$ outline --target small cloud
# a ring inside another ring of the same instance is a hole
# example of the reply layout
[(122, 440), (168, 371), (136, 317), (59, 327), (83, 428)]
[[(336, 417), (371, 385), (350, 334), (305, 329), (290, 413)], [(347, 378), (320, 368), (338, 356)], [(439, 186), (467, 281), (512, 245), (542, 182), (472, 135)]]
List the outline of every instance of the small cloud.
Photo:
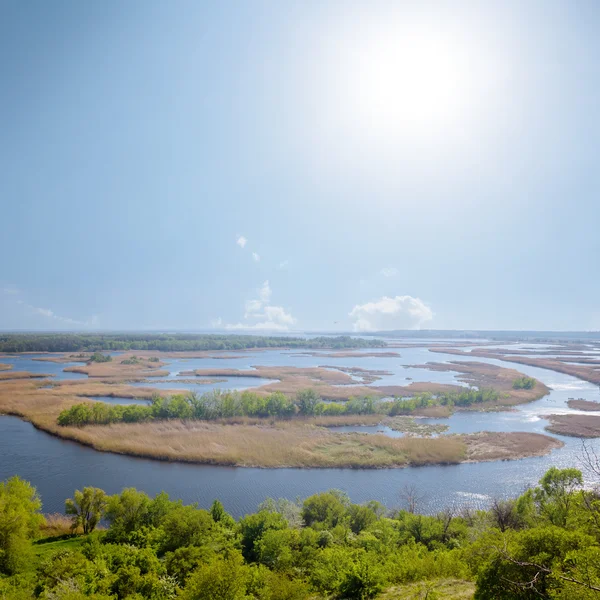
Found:
[(246, 246), (247, 242), (247, 239), (243, 236), (239, 236), (236, 242), (242, 249)]
[(288, 260), (284, 260), (279, 263), (278, 268), (280, 270), (285, 270), (287, 269), (289, 265), (289, 261)]
[(225, 329), (232, 330), (253, 330), (276, 331), (286, 331), (298, 321), (281, 306), (274, 306), (269, 304), (272, 294), (272, 290), (267, 279), (258, 290), (258, 298), (248, 300), (245, 304), (244, 322), (223, 325), (221, 319), (212, 322), (213, 327), (224, 326)]
[(94, 315), (84, 321), (71, 318), (59, 315), (49, 308), (37, 307), (31, 305), (20, 299), (16, 301), (16, 302), (24, 307), (31, 312), (51, 320), (59, 322), (63, 324), (87, 328), (98, 328), (100, 320), (98, 316)]
[(260, 260), (260, 255), (258, 253), (254, 252), (252, 253), (252, 257), (255, 262), (259, 262)]
[(395, 277), (399, 272), (397, 268), (393, 267), (385, 267), (380, 270), (380, 274), (385, 277), (389, 278), (391, 277)]
[(219, 317), (216, 319), (211, 320), (211, 326), (215, 328), (217, 328), (221, 326), (222, 324), (222, 319), (223, 318)]
[(259, 290), (259, 294), (260, 300), (264, 303), (268, 303), (270, 300), (272, 293), (269, 282), (267, 279), (263, 284)]
[(433, 319), (434, 313), (421, 299), (406, 295), (392, 298), (385, 296), (376, 301), (355, 306), (349, 314), (354, 321), (353, 327), (354, 331), (379, 331), (388, 330), (419, 329), (424, 324)]

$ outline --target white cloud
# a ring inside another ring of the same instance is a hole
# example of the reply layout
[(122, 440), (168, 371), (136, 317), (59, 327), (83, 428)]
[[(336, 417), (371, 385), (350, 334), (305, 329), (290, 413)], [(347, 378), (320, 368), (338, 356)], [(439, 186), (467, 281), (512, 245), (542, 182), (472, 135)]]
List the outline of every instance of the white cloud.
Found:
[(245, 247), (247, 243), (247, 239), (243, 236), (239, 236), (236, 242), (241, 248), (243, 248)]
[(380, 270), (380, 274), (385, 277), (389, 277), (388, 278), (396, 276), (399, 272), (397, 268), (393, 267), (385, 267)]
[(287, 269), (289, 265), (289, 261), (288, 260), (284, 260), (279, 263), (278, 268), (279, 270), (283, 270)]
[[(286, 331), (296, 323), (296, 319), (282, 307), (269, 304), (272, 294), (272, 290), (267, 279), (257, 291), (258, 297), (247, 301), (245, 304), (244, 322), (223, 325), (225, 329), (232, 330), (251, 330)], [(219, 319), (212, 322), (213, 327), (217, 327), (222, 325), (222, 320)]]
[(259, 262), (260, 260), (260, 255), (258, 253), (254, 252), (252, 252), (252, 257), (255, 262)]
[(56, 314), (53, 310), (46, 308), (33, 306), (20, 299), (16, 302), (33, 313), (41, 316), (64, 324), (86, 328), (97, 328), (100, 322), (98, 316), (94, 315), (84, 321), (63, 316)]
[(268, 280), (266, 280), (263, 284), (259, 290), (259, 296), (260, 300), (264, 303), (268, 303), (270, 300), (272, 293), (272, 291)]
[(262, 308), (263, 304), (260, 300), (256, 299), (246, 301), (245, 309), (245, 313), (244, 318), (248, 318), (259, 313)]
[(424, 324), (433, 319), (434, 313), (421, 299), (406, 295), (392, 298), (385, 296), (376, 301), (355, 306), (348, 315), (354, 320), (353, 327), (354, 331), (375, 331), (386, 330), (419, 329)]

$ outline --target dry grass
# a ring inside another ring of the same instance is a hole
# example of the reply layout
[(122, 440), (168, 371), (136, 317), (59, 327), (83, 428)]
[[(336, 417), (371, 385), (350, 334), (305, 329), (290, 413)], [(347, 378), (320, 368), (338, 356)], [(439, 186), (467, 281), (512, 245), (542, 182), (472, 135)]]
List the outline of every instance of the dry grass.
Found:
[(592, 415), (569, 414), (567, 415), (551, 415), (548, 417), (550, 424), (544, 429), (554, 433), (567, 436), (585, 438), (596, 438), (600, 437), (600, 416)]
[(586, 411), (600, 411), (600, 403), (595, 401), (591, 401), (580, 399), (574, 399), (572, 400), (568, 400), (567, 405), (568, 403), (569, 408)]
[(12, 365), (8, 364), (0, 363), (0, 371), (10, 370), (14, 367)]
[(337, 467), (360, 468), (402, 467), (407, 465), (444, 464), (458, 463), (465, 458), (466, 446), (460, 438), (455, 436), (432, 439), (412, 438), (390, 438), (383, 435), (335, 434), (323, 429), (290, 422), (279, 422), (273, 425), (235, 425), (201, 422), (164, 421), (141, 424), (121, 424), (80, 428), (52, 428), (57, 434), (100, 450), (164, 460), (250, 467), (309, 467), (314, 468)]
[(379, 596), (379, 600), (425, 600), (429, 599), (462, 600), (470, 600), (474, 597), (475, 589), (475, 583), (467, 581), (450, 579), (441, 580), (423, 581), (389, 588)]
[(33, 373), (22, 371), (15, 371), (9, 370), (7, 371), (0, 372), (0, 381), (14, 380), (25, 379), (34, 379), (47, 378), (52, 376), (48, 374)]
[[(92, 378), (112, 378), (125, 379), (155, 377), (166, 376), (170, 372), (159, 369), (166, 363), (158, 362), (152, 362), (149, 360), (150, 356), (142, 356), (135, 353), (129, 352), (115, 357), (110, 362), (94, 362), (78, 366), (65, 367), (65, 371), (85, 374)], [(44, 360), (55, 360), (55, 362), (73, 362), (68, 356), (64, 355), (55, 359), (49, 358), (44, 358)], [(123, 364), (123, 361), (133, 358), (135, 356), (138, 362), (134, 364)]]
[(510, 460), (534, 456), (540, 456), (548, 454), (552, 450), (564, 446), (563, 442), (552, 437), (541, 434), (526, 432), (482, 432), (462, 436), (467, 445), (466, 462), (477, 462), (501, 460)]
[(45, 515), (45, 523), (40, 528), (40, 535), (42, 538), (57, 537), (74, 533), (72, 526), (72, 519), (64, 514), (56, 513)]

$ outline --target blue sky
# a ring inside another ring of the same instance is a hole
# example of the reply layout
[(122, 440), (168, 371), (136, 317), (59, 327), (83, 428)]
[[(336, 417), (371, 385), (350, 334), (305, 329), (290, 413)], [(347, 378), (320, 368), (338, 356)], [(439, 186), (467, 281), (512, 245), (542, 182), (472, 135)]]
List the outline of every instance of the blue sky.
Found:
[(210, 2), (145, 0), (90, 2), (3, 1), (0, 6), (0, 143), (2, 216), (0, 242), (0, 329), (198, 329), (351, 330), (414, 328), (600, 330), (599, 226), (600, 74), (600, 4), (594, 1), (413, 2), (291, 1)]

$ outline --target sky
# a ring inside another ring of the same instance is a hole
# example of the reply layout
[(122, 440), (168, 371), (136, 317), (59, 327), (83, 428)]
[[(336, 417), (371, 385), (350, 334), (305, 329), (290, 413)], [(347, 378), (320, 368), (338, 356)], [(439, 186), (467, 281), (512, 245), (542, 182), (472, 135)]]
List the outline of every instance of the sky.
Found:
[(413, 1), (293, 0), (206, 1), (106, 0), (102, 2), (5, 0), (0, 3), (0, 200), (0, 330), (70, 330), (361, 331), (395, 329), (481, 329), (600, 330), (600, 151), (600, 4), (594, 0)]

